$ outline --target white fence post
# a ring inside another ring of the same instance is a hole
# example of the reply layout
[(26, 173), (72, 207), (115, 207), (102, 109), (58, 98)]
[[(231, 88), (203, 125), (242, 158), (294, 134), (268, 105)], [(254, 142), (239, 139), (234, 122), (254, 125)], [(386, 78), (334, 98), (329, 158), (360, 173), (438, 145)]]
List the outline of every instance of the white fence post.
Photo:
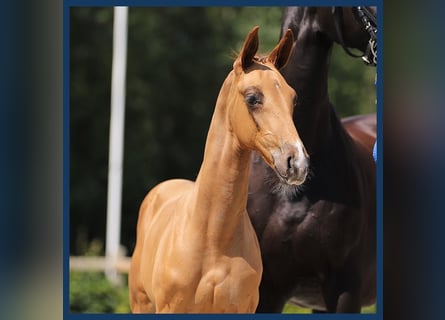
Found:
[(113, 43), (112, 73), (111, 86), (111, 113), (110, 118), (109, 151), (108, 186), (107, 205), (106, 248), (106, 266), (105, 273), (109, 281), (118, 284), (122, 281), (116, 269), (116, 265), (118, 258), (120, 242), (121, 213), (122, 182), (124, 131), (125, 106), (126, 65), (127, 55), (127, 31), (128, 7), (114, 7)]

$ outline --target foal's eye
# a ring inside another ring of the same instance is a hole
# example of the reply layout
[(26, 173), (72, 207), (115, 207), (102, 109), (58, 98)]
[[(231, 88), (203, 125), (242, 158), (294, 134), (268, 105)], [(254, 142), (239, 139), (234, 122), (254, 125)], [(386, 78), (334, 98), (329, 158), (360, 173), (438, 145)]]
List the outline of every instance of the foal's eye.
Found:
[(262, 100), (262, 94), (260, 93), (250, 93), (245, 96), (245, 100), (247, 104), (250, 108), (256, 108), (262, 105), (263, 101)]
[(246, 96), (246, 102), (250, 105), (255, 105), (259, 103), (259, 102), (256, 96), (252, 94), (253, 95), (250, 95)]

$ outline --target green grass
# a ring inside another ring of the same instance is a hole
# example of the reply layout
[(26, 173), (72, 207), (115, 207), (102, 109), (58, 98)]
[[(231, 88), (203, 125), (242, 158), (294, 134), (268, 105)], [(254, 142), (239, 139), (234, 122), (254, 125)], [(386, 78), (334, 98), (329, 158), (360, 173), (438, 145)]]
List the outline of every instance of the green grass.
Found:
[(293, 314), (297, 313), (302, 314), (306, 313), (311, 313), (311, 310), (309, 309), (304, 308), (300, 307), (290, 304), (287, 303), (284, 307), (282, 311), (282, 313), (289, 314)]
[[(290, 304), (286, 304), (283, 309), (282, 313), (291, 313), (289, 314), (297, 313), (302, 314), (306, 313), (311, 313), (311, 310), (309, 309), (303, 308)], [(368, 307), (364, 307), (361, 309), (361, 313), (375, 313), (376, 311), (376, 307), (377, 306), (373, 305)]]
[(374, 303), (374, 305), (367, 307), (362, 308), (361, 313), (376, 313), (376, 306)]

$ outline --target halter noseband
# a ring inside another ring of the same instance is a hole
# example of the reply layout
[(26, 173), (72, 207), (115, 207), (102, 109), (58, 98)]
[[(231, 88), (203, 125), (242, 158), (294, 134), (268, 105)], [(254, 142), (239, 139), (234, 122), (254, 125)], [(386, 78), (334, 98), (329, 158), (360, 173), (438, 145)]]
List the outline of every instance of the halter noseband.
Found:
[(370, 37), (366, 50), (362, 55), (357, 55), (351, 52), (346, 46), (344, 42), (343, 36), (342, 27), (343, 16), (342, 7), (332, 7), (332, 13), (334, 14), (334, 18), (335, 26), (339, 41), (345, 52), (349, 55), (353, 57), (361, 57), (365, 64), (371, 66), (376, 66), (377, 62), (377, 24), (376, 17), (365, 7), (358, 6), (353, 8), (353, 12), (356, 17), (363, 25), (366, 31), (369, 33)]

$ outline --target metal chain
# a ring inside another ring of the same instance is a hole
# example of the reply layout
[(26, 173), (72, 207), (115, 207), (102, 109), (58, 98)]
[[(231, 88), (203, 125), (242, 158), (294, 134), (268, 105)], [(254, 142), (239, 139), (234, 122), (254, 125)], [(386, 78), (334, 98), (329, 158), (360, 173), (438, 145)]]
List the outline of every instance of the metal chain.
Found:
[[(372, 17), (370, 12), (364, 7), (357, 6), (357, 10), (358, 14), (364, 25), (366, 31), (370, 34), (370, 38), (366, 52), (362, 59), (367, 65), (371, 65), (376, 66), (377, 62), (377, 32), (376, 21), (374, 17)], [(371, 19), (375, 26), (371, 23), (369, 17)]]

